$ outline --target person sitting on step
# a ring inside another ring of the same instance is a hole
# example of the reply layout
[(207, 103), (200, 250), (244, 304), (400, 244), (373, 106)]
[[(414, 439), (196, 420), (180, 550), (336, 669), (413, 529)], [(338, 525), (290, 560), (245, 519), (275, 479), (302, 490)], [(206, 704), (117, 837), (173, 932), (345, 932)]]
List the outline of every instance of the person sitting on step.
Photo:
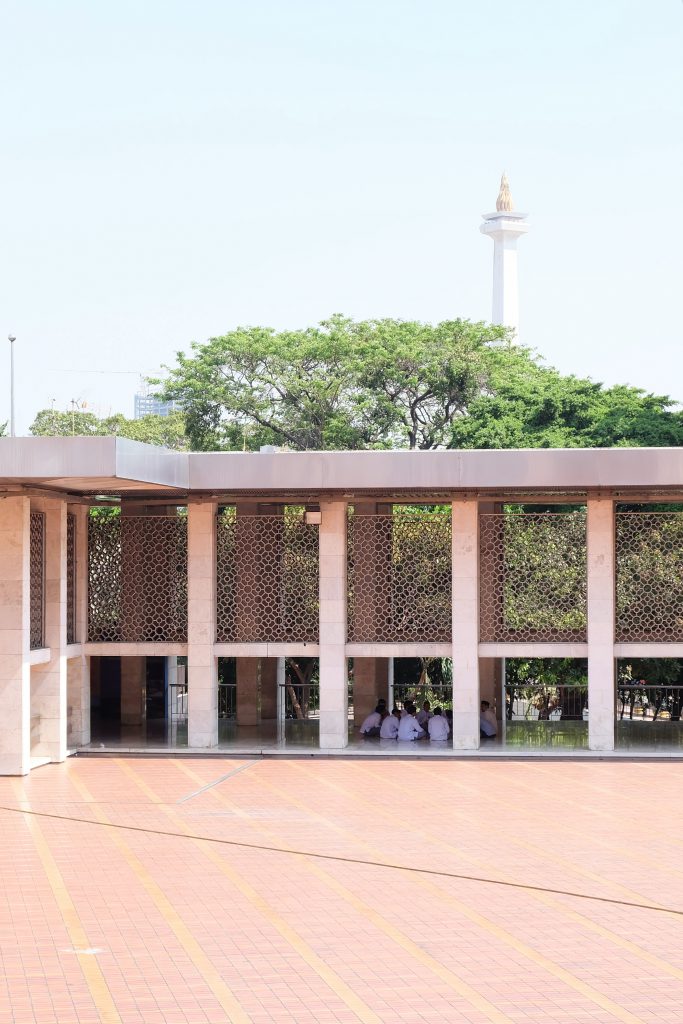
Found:
[(381, 724), (386, 711), (377, 706), (374, 711), (365, 718), (360, 728), (360, 734), (366, 737), (379, 736)]
[(490, 702), (482, 699), (480, 707), (480, 738), (495, 738), (497, 733), (497, 723), (494, 712), (491, 709)]
[(449, 724), (447, 718), (443, 715), (441, 707), (436, 707), (427, 727), (430, 740), (435, 741), (439, 741), (446, 740), (449, 735)]
[(399, 731), (400, 715), (400, 711), (395, 707), (391, 713), (386, 716), (383, 720), (380, 729), (380, 738), (385, 739), (396, 739)]
[(415, 716), (415, 706), (411, 704), (406, 706), (406, 710), (407, 714), (401, 718), (399, 725), (398, 740), (416, 740), (422, 738), (426, 735), (425, 731), (419, 724)]

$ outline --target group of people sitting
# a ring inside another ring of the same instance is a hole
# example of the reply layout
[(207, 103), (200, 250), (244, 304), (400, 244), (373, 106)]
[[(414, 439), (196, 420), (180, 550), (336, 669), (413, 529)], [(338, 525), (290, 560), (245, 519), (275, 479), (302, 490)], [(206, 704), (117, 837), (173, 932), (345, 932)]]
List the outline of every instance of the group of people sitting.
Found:
[[(419, 713), (414, 703), (407, 701), (402, 709), (395, 706), (390, 713), (384, 700), (380, 699), (374, 711), (366, 717), (360, 728), (361, 735), (368, 737), (378, 737), (382, 739), (415, 740), (426, 738), (435, 741), (447, 740), (451, 731), (452, 713), (450, 722), (447, 714), (439, 707), (435, 707), (433, 713), (429, 701), (425, 700)], [(485, 739), (495, 738), (497, 731), (497, 722), (489, 701), (482, 700), (480, 707), (480, 738)]]
[(435, 741), (446, 740), (450, 733), (450, 724), (447, 716), (440, 707), (436, 707), (432, 713), (429, 700), (424, 702), (422, 709), (418, 712), (414, 703), (407, 701), (402, 709), (395, 706), (389, 714), (385, 700), (380, 700), (374, 712), (367, 716), (360, 728), (360, 734), (367, 737), (378, 736), (382, 739), (415, 740), (426, 738)]

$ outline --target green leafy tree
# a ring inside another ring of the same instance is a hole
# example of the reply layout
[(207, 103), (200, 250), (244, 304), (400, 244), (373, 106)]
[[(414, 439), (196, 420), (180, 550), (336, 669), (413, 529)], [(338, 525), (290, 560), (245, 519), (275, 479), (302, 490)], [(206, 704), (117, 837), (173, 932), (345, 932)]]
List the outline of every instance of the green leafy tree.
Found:
[(590, 380), (562, 375), (552, 368), (542, 366), (530, 351), (519, 347), (511, 347), (504, 350), (487, 352), (489, 386), (470, 402), (466, 416), (454, 419), (450, 434), (450, 446), (457, 448), (576, 448), (626, 446), (678, 446), (683, 444), (683, 414), (673, 408), (674, 404), (670, 397), (650, 395), (638, 388), (621, 385), (608, 388)]
[[(683, 558), (683, 512), (674, 510), (656, 511), (653, 507), (638, 530), (638, 514), (618, 516), (616, 528), (617, 557), (616, 596), (617, 618), (627, 631), (626, 640), (674, 641), (683, 633)], [(632, 629), (635, 636), (627, 636)]]
[(578, 640), (586, 625), (585, 601), (586, 597), (586, 545), (585, 536), (586, 524), (585, 513), (580, 509), (565, 514), (535, 517), (518, 510), (520, 514), (510, 514), (500, 519), (500, 547), (504, 560), (504, 577), (501, 589), (502, 613), (507, 629), (552, 634), (576, 631)]
[(100, 418), (93, 413), (80, 411), (64, 412), (44, 409), (38, 412), (30, 428), (31, 433), (35, 436), (108, 436), (115, 435), (176, 450), (182, 450), (188, 447), (183, 413), (175, 412), (166, 417), (158, 415), (150, 415), (137, 419), (128, 419), (121, 414)]
[(617, 712), (620, 720), (627, 718), (632, 721), (637, 707), (641, 715), (649, 714), (653, 722), (658, 720), (664, 713), (672, 720), (680, 721), (683, 693), (679, 688), (682, 681), (683, 665), (680, 660), (669, 658), (635, 658), (628, 661), (620, 661), (617, 668), (618, 690)]
[(356, 322), (336, 315), (313, 329), (277, 332), (264, 328), (241, 328), (203, 344), (194, 344), (190, 357), (180, 352), (164, 383), (164, 398), (179, 400), (186, 411), (187, 432), (194, 449), (255, 449), (268, 442), (296, 450), (348, 449), (396, 447), (426, 449), (445, 445), (452, 422), (462, 414), (487, 381), (486, 351), (507, 341), (505, 329), (457, 320), (434, 325), (385, 319)]
[(579, 707), (587, 700), (587, 661), (583, 659), (561, 658), (506, 659), (506, 718), (512, 720), (515, 700), (523, 700), (530, 714), (532, 708), (537, 710), (539, 720), (547, 720), (555, 709), (560, 710), (563, 719), (582, 717)]

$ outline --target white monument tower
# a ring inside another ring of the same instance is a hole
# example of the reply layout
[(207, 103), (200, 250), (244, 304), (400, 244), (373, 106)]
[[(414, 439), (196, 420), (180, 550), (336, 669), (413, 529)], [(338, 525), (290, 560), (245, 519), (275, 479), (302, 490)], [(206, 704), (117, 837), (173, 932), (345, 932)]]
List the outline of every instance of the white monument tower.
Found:
[(513, 328), (517, 339), (519, 335), (519, 316), (517, 250), (517, 239), (528, 231), (528, 225), (524, 223), (528, 214), (513, 212), (513, 204), (506, 173), (502, 174), (500, 190), (496, 203), (496, 212), (483, 215), (484, 222), (480, 227), (481, 232), (491, 237), (494, 243), (492, 322)]

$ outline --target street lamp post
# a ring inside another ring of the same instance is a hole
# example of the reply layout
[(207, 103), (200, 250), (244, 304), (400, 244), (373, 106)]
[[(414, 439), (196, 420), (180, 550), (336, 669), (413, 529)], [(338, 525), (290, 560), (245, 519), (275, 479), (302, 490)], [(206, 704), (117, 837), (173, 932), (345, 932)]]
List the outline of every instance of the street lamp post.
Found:
[(14, 387), (14, 344), (16, 337), (11, 334), (7, 336), (10, 343), (10, 436), (15, 438), (15, 410)]

